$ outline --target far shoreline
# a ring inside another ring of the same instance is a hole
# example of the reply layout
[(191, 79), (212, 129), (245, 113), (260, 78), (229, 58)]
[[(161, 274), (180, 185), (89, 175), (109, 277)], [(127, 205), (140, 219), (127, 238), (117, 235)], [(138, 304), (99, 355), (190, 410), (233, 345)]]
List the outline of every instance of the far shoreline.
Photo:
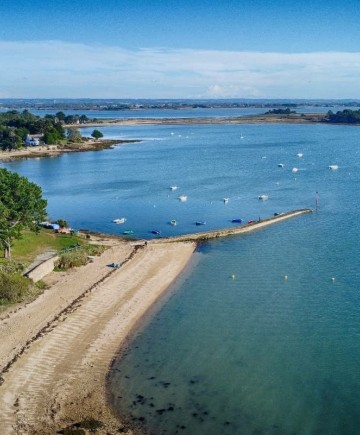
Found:
[[(306, 114), (294, 114), (282, 115), (272, 114), (252, 115), (233, 117), (198, 117), (188, 118), (184, 117), (176, 118), (130, 118), (98, 120), (84, 124), (65, 124), (63, 128), (76, 128), (80, 129), (87, 128), (117, 126), (132, 126), (155, 125), (171, 126), (184, 125), (215, 125), (272, 124), (276, 125), (283, 124), (315, 124), (338, 125), (340, 124), (329, 123), (325, 121), (325, 115), (317, 113), (310, 113)], [(53, 144), (22, 148), (18, 150), (4, 151), (0, 151), (0, 162), (6, 162), (23, 159), (46, 157), (55, 157), (63, 154), (76, 152), (97, 151), (106, 149), (110, 149), (115, 145), (120, 145), (132, 143), (141, 142), (143, 139), (101, 139), (95, 140), (87, 138), (80, 142), (66, 145)], [(353, 124), (344, 124), (347, 125), (355, 125)]]

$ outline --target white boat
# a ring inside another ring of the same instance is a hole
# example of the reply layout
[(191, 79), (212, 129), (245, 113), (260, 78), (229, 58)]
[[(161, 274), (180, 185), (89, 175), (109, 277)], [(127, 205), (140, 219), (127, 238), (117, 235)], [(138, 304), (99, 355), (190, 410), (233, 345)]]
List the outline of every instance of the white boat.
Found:
[(338, 170), (338, 165), (329, 165), (329, 169), (334, 171), (337, 170)]
[(292, 167), (292, 172), (295, 173), (296, 173), (300, 170), (298, 168), (294, 167), (293, 169)]
[(263, 201), (268, 200), (268, 195), (260, 195), (258, 198), (258, 199)]
[(177, 221), (174, 219), (173, 218), (170, 222), (171, 225), (176, 226), (177, 225)]
[(283, 166), (285, 165), (281, 163), (280, 162), (277, 166), (281, 168), (285, 167)]
[(228, 203), (229, 199), (230, 198), (223, 198), (223, 200), (225, 204)]
[(171, 188), (169, 189), (173, 191), (177, 190), (177, 186), (173, 185), (168, 188)]
[(302, 156), (303, 158), (303, 153), (297, 153), (297, 157), (301, 158)]
[(185, 195), (180, 195), (178, 199), (182, 202), (188, 201), (187, 200), (187, 196)]
[(118, 219), (114, 219), (113, 222), (113, 223), (120, 224), (121, 224), (125, 223), (127, 219), (125, 218), (116, 218)]

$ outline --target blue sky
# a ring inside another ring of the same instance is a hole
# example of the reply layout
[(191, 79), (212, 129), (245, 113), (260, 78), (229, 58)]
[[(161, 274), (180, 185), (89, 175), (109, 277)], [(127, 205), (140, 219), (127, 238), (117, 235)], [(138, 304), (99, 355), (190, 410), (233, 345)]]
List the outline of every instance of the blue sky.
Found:
[(0, 98), (58, 98), (62, 97), (119, 98), (360, 98), (360, 1), (301, 0), (225, 0), (221, 1), (195, 0), (90, 0), (84, 1), (2, 0), (0, 4)]

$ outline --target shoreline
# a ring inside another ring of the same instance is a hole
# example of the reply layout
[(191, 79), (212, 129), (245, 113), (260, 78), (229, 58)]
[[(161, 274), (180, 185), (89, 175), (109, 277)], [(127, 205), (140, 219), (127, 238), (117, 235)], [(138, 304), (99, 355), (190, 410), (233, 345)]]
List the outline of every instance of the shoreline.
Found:
[(22, 159), (26, 159), (48, 157), (56, 157), (63, 154), (80, 152), (95, 151), (100, 151), (106, 149), (110, 149), (115, 145), (120, 145), (130, 143), (141, 142), (137, 139), (130, 139), (126, 140), (122, 139), (101, 139), (97, 141), (94, 140), (84, 141), (78, 144), (74, 144), (71, 146), (64, 147), (59, 145), (42, 145), (34, 147), (29, 147), (18, 150), (6, 151), (0, 151), (0, 162), (8, 162)]
[[(96, 433), (118, 433), (119, 428), (130, 434), (112, 413), (107, 400), (106, 381), (111, 362), (136, 324), (166, 290), (186, 266), (196, 247), (196, 243), (181, 243), (172, 245), (138, 245), (127, 242), (119, 242), (88, 265), (57, 276), (54, 271), (46, 280), (54, 284), (35, 301), (9, 313), (0, 320), (2, 344), (0, 352), (0, 362), (2, 381), (0, 389), (0, 432), (8, 434), (48, 434), (88, 419), (94, 419), (104, 424), (104, 429)], [(114, 260), (122, 263), (121, 269), (109, 269), (107, 264)]]
[[(2, 342), (0, 353), (0, 433), (12, 434), (30, 434), (45, 435), (67, 428), (81, 427), (81, 422), (92, 419), (104, 425), (96, 434), (136, 433), (120, 421), (111, 407), (111, 400), (107, 388), (113, 362), (124, 346), (131, 343), (131, 336), (145, 316), (166, 293), (172, 284), (188, 265), (197, 246), (196, 241), (166, 240), (148, 241), (147, 245), (140, 241), (121, 241), (113, 238), (111, 247), (88, 265), (65, 272), (53, 272), (43, 280), (51, 287), (34, 301), (4, 313), (0, 318), (0, 335)], [(266, 225), (297, 215), (299, 211), (267, 220)], [(256, 224), (247, 226), (246, 231), (255, 231), (266, 222)], [(107, 265), (115, 261), (122, 264), (121, 269), (110, 269)]]

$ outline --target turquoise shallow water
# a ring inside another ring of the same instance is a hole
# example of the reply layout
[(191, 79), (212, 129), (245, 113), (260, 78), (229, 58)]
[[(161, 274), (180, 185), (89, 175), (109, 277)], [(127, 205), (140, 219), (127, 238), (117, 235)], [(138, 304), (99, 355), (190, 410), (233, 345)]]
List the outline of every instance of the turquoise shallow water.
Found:
[[(156, 227), (165, 235), (194, 232), (196, 220), (207, 220), (206, 228), (227, 227), (232, 218), (256, 219), (292, 209), (315, 206), (315, 192), (319, 191), (319, 210), (310, 215), (304, 215), (250, 234), (211, 242), (200, 246), (192, 264), (144, 324), (130, 349), (115, 365), (111, 385), (115, 407), (130, 421), (153, 433), (222, 434), (356, 434), (360, 425), (358, 409), (360, 386), (359, 373), (360, 351), (359, 293), (360, 271), (358, 258), (360, 237), (359, 209), (359, 127), (315, 125), (211, 125), (203, 126), (110, 127), (102, 130), (109, 137), (144, 138), (142, 142), (100, 152), (65, 155), (59, 158), (20, 161), (2, 165), (27, 176), (41, 185), (48, 200), (50, 216), (67, 218), (73, 226), (118, 233), (129, 227), (140, 237), (152, 237), (150, 230)], [(125, 226), (112, 224), (111, 219), (124, 216), (128, 219)], [(180, 203), (176, 197), (183, 193), (189, 196), (187, 203)], [(260, 194), (269, 194), (269, 201), (258, 201)], [(168, 222), (175, 217), (180, 224), (173, 228)], [(338, 171), (328, 170), (330, 163), (339, 165)], [(177, 184), (180, 188), (172, 194), (168, 187)], [(223, 203), (223, 197), (230, 197), (228, 205)], [(295, 175), (291, 170), (294, 166), (300, 169)]]

